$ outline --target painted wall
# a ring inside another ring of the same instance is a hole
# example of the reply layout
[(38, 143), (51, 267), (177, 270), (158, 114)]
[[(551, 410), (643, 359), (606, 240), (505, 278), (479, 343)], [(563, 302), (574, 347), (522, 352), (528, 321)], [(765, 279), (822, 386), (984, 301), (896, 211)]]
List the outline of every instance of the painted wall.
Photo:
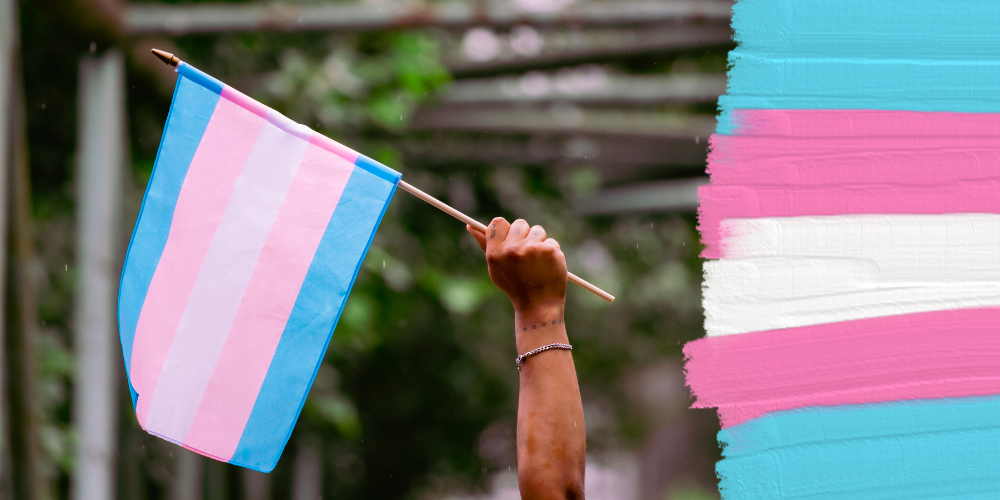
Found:
[(981, 0), (740, 0), (734, 7), (733, 27), (739, 47), (730, 53), (729, 90), (720, 100), (720, 116), (709, 159), (710, 185), (700, 188), (700, 228), (706, 256), (704, 294), (707, 337), (686, 345), (688, 383), (696, 397), (695, 408), (718, 407), (724, 457), (717, 467), (723, 499), (780, 499), (995, 498), (1000, 488), (1000, 342), (1000, 56), (1000, 2)]

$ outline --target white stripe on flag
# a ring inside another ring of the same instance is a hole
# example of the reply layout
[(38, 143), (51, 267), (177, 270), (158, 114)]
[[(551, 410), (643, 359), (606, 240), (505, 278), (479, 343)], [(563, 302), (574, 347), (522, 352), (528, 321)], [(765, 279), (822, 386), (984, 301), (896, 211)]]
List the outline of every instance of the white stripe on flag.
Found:
[(237, 310), (257, 262), (262, 248), (288, 189), (309, 144), (266, 122), (235, 188), (201, 268), (155, 389), (147, 422), (147, 431), (181, 443), (190, 427), (231, 327)]
[(706, 313), (705, 327), (708, 337), (935, 310), (1000, 305), (1000, 214), (889, 215), (730, 219), (723, 222), (723, 260), (705, 262), (704, 306)]

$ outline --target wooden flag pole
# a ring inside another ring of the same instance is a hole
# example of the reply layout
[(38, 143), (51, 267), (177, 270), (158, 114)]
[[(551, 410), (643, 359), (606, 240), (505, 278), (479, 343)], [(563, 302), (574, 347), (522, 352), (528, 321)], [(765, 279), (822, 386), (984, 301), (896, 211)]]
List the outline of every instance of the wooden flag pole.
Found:
[[(468, 216), (428, 194), (401, 180), (398, 183), (398, 187), (408, 192), (472, 227), (485, 234), (487, 230), (486, 226), (478, 221)], [(583, 279), (568, 271), (567, 276), (568, 281), (576, 284), (591, 292), (610, 303), (614, 301), (615, 297)]]
[[(446, 213), (485, 234), (487, 230), (486, 226), (419, 189), (401, 180), (398, 183), (398, 187), (410, 193), (420, 199), (436, 207)], [(567, 272), (567, 280), (578, 285), (610, 303), (614, 301), (615, 297), (572, 273)], [(170, 53), (156, 49), (150, 49), (153, 54), (166, 64), (176, 67), (181, 60)]]

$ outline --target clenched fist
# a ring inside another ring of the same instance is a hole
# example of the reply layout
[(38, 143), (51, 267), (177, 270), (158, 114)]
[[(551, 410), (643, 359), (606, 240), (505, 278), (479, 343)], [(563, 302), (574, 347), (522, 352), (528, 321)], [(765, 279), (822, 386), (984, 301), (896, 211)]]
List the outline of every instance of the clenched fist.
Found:
[(526, 221), (519, 219), (510, 224), (501, 216), (491, 222), (485, 234), (467, 225), (467, 230), (475, 237), (485, 252), (491, 280), (508, 295), (516, 311), (528, 311), (542, 309), (562, 308), (565, 300), (567, 277), (567, 268), (564, 255), (557, 241), (547, 237), (545, 230), (540, 226), (529, 227)]

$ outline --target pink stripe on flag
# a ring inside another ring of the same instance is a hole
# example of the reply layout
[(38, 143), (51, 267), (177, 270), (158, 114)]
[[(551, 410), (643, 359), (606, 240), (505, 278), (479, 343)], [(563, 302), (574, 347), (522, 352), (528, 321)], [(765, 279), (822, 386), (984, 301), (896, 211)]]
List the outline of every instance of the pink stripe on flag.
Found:
[(342, 192), (354, 168), (353, 164), (315, 145), (311, 145), (307, 151), (269, 234), (226, 341), (184, 444), (228, 461), (236, 449), (303, 281)]
[(310, 140), (311, 143), (337, 155), (353, 164), (355, 163), (360, 154), (353, 150), (327, 137), (320, 134), (314, 134)]
[(718, 407), (723, 427), (730, 427), (770, 412), (807, 407), (877, 403), (916, 399), (950, 398), (1000, 394), (1000, 373), (997, 369), (1000, 347), (996, 326), (1000, 323), (1000, 308), (981, 308), (920, 313), (834, 323), (805, 327), (699, 339), (685, 345), (687, 381), (697, 399), (694, 408)]
[(251, 98), (227, 85), (225, 85), (220, 94), (222, 98), (229, 100), (256, 115), (266, 119), (272, 111), (270, 108)]
[(146, 423), (147, 429), (173, 441), (182, 442), (187, 435), (238, 310), (269, 233), (309, 144), (267, 123), (263, 128), (237, 182), (195, 282), (155, 388)]
[(225, 99), (220, 99), (196, 152), (183, 183), (172, 219), (169, 236), (151, 282), (138, 320), (132, 354), (130, 379), (138, 395), (137, 418), (144, 427), (150, 404), (160, 373), (202, 263), (233, 191), (234, 184), (249, 156), (265, 121)]

